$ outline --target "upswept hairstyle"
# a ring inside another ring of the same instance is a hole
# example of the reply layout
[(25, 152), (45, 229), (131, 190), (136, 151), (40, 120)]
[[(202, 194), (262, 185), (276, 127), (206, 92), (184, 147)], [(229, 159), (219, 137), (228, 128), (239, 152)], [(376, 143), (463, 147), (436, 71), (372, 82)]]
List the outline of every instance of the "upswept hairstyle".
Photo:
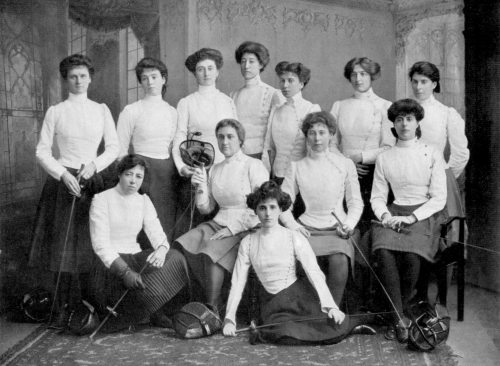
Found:
[(434, 89), (434, 93), (440, 93), (440, 73), (438, 68), (432, 63), (424, 61), (419, 61), (421, 62), (417, 62), (410, 68), (409, 75), (411, 81), (414, 74), (419, 74), (429, 78), (432, 82), (436, 82), (436, 86)]
[(371, 76), (371, 80), (377, 80), (381, 75), (381, 69), (380, 64), (366, 57), (358, 57), (352, 59), (348, 61), (344, 68), (344, 76), (347, 80), (351, 81), (351, 75), (353, 72), (356, 65), (360, 65), (363, 70), (367, 72)]
[(217, 123), (215, 130), (215, 134), (217, 137), (218, 130), (224, 127), (228, 126), (234, 128), (237, 134), (240, 141), (240, 146), (242, 146), (245, 140), (246, 131), (245, 130), (244, 126), (238, 121), (234, 119), (223, 119)]
[(204, 60), (209, 59), (215, 62), (218, 71), (223, 65), (223, 57), (221, 53), (217, 50), (208, 48), (202, 48), (196, 52), (186, 58), (185, 65), (190, 72), (195, 73), (197, 63)]
[(143, 73), (145, 69), (155, 69), (159, 71), (162, 77), (164, 77), (166, 81), (162, 88), (162, 97), (166, 92), (167, 88), (168, 76), (168, 70), (166, 66), (162, 61), (149, 57), (145, 57), (139, 61), (135, 68), (136, 76), (139, 83), (141, 83), (141, 78)]
[(314, 124), (321, 123), (327, 126), (328, 130), (329, 130), (330, 134), (334, 135), (337, 129), (336, 122), (334, 116), (330, 113), (326, 111), (318, 111), (320, 112), (315, 112), (307, 114), (302, 124), (301, 129), (304, 135), (307, 136), (308, 132), (313, 126)]
[[(423, 107), (414, 100), (409, 98), (405, 99), (399, 100), (393, 103), (388, 110), (388, 117), (390, 121), (394, 123), (397, 117), (400, 116), (414, 115), (415, 119), (419, 122), (424, 118), (425, 113)], [(422, 135), (420, 123), (416, 130), (416, 135), (419, 139)], [(397, 138), (398, 138), (397, 134), (394, 128), (390, 128), (393, 134)]]
[(275, 68), (275, 71), (278, 76), (280, 76), (286, 72), (290, 72), (296, 74), (300, 81), (306, 86), (310, 79), (311, 75), (311, 70), (301, 63), (299, 62), (294, 63), (290, 63), (286, 61), (282, 61), (277, 64)]
[(240, 64), (242, 57), (245, 53), (251, 53), (255, 55), (261, 65), (260, 72), (264, 71), (265, 68), (269, 62), (270, 58), (269, 52), (267, 48), (263, 45), (259, 43), (251, 41), (246, 41), (237, 48), (235, 52), (235, 58), (237, 63)]
[(138, 165), (142, 166), (144, 169), (144, 177), (142, 185), (138, 191), (140, 194), (147, 193), (149, 189), (149, 170), (147, 162), (141, 157), (135, 154), (129, 154), (122, 158), (122, 159), (118, 164), (116, 168), (118, 173), (118, 177), (122, 175), (126, 171), (133, 168)]
[(73, 68), (82, 67), (82, 66), (87, 68), (89, 73), (90, 77), (93, 77), (94, 73), (94, 68), (91, 59), (87, 56), (80, 54), (74, 54), (65, 58), (60, 62), (59, 67), (59, 71), (64, 80), (67, 80), (67, 75), (69, 71)]
[(272, 181), (268, 181), (263, 183), (260, 187), (256, 188), (253, 193), (247, 195), (247, 201), (246, 199), (247, 206), (255, 212), (260, 202), (264, 202), (269, 199), (276, 199), (278, 205), (282, 211), (286, 211), (291, 206), (292, 202), (290, 195), (287, 193), (282, 191), (280, 187), (276, 182)]

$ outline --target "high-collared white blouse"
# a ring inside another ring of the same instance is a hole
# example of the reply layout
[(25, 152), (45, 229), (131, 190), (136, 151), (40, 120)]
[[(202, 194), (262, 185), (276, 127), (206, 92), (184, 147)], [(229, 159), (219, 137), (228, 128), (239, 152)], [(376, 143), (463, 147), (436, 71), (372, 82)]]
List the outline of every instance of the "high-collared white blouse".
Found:
[(271, 150), (275, 157), (273, 168), (274, 175), (278, 177), (284, 177), (286, 169), (291, 161), (297, 161), (306, 156), (307, 152), (305, 137), (301, 130), (302, 124), (307, 114), (321, 111), (320, 106), (303, 99), (301, 91), (291, 98), (287, 98), (285, 103), (273, 109), (271, 113), (263, 151), (262, 160), (267, 169), (271, 172), (268, 150)]
[(158, 219), (156, 211), (149, 197), (138, 193), (127, 195), (122, 194), (114, 187), (94, 196), (90, 211), (90, 231), (93, 249), (108, 269), (112, 262), (119, 257), (119, 253), (137, 253), (142, 250), (136, 240), (139, 232), (144, 229), (154, 249), (162, 245), (169, 248), (169, 243)]
[(213, 221), (220, 225), (228, 228), (231, 232), (234, 235), (252, 228), (259, 223), (258, 218), (254, 211), (248, 208), (246, 202), (246, 196), (251, 193), (263, 183), (269, 179), (269, 174), (261, 161), (248, 156), (239, 150), (236, 154), (213, 166), (210, 172), (208, 180), (208, 187), (202, 187), (202, 196), (197, 197), (197, 206), (201, 213), (207, 214), (213, 211), (218, 203), (219, 210)]
[(338, 309), (325, 282), (325, 276), (319, 267), (314, 253), (307, 240), (298, 232), (277, 225), (270, 229), (261, 229), (245, 237), (241, 242), (232, 277), (232, 284), (227, 307), (226, 319), (236, 324), (236, 312), (248, 275), (250, 265), (252, 265), (266, 291), (272, 294), (276, 294), (296, 282), (296, 261), (300, 261), (310, 282), (318, 293), (321, 308), (323, 312), (328, 312), (330, 308)]
[(374, 164), (379, 154), (388, 149), (395, 144), (396, 140), (391, 131), (392, 123), (387, 116), (387, 111), (392, 103), (379, 97), (370, 89), (363, 93), (356, 92), (352, 97), (341, 101), (336, 101), (333, 106), (331, 112), (337, 122), (338, 129), (332, 142), (332, 148), (347, 157), (362, 153), (362, 164)]
[(244, 126), (246, 133), (245, 142), (242, 149), (245, 154), (253, 154), (262, 153), (270, 113), (273, 106), (277, 106), (284, 103), (285, 99), (279, 91), (267, 84), (261, 81), (260, 75), (249, 80), (245, 80), (245, 86), (239, 90), (235, 91), (230, 94), (235, 103), (240, 123)]
[(232, 99), (217, 89), (214, 84), (211, 86), (199, 86), (198, 91), (191, 94), (180, 100), (177, 107), (178, 118), (177, 131), (174, 140), (172, 152), (174, 161), (179, 173), (184, 165), (179, 150), (179, 145), (186, 140), (189, 133), (202, 132), (202, 136), (195, 136), (194, 138), (202, 141), (211, 143), (214, 147), (215, 151), (215, 163), (221, 162), (224, 158), (223, 154), (219, 151), (215, 131), (215, 127), (220, 120), (229, 118), (238, 119), (235, 105)]
[(119, 116), (117, 128), (117, 132), (120, 145), (120, 150), (119, 157), (127, 156), (130, 143), (133, 145), (134, 153), (156, 159), (168, 159), (170, 155), (169, 149), (175, 135), (177, 124), (177, 113), (175, 109), (162, 99), (161, 95), (156, 96), (147, 96), (136, 102), (126, 106)]
[[(99, 104), (88, 99), (86, 94), (70, 94), (67, 100), (49, 108), (46, 114), (40, 134), (36, 152), (36, 157), (43, 168), (53, 177), (59, 180), (68, 167), (80, 170), (81, 164), (87, 164), (94, 162), (98, 173), (106, 168), (116, 159), (119, 149), (117, 136), (114, 122), (108, 107), (104, 104)], [(52, 147), (55, 140), (59, 149), (60, 157), (56, 160), (52, 154)], [(97, 149), (103, 137), (105, 142), (105, 151), (97, 157)]]
[(452, 171), (456, 179), (462, 173), (469, 159), (470, 154), (467, 147), (468, 143), (465, 133), (465, 122), (460, 115), (454, 108), (448, 107), (437, 100), (432, 94), (429, 98), (421, 102), (417, 100), (424, 109), (425, 113), (424, 118), (420, 123), (422, 133), (421, 142), (429, 144), (437, 148), (443, 154), (448, 140), (450, 145), (450, 156), (447, 165)]
[(395, 197), (395, 204), (406, 206), (424, 204), (412, 213), (419, 221), (428, 218), (445, 207), (447, 195), (447, 186), (444, 160), (442, 154), (434, 147), (424, 143), (416, 138), (408, 141), (398, 140), (396, 146), (382, 153), (377, 159), (371, 196), (371, 206), (376, 216), (381, 220), (384, 213), (389, 212), (387, 206), (387, 199), (390, 185)]
[[(300, 161), (292, 162), (287, 170), (281, 189), (291, 195), (293, 202), (300, 191), (306, 209), (299, 219), (303, 224), (316, 228), (327, 228), (336, 225), (337, 221), (331, 213), (333, 210), (345, 224), (352, 228), (356, 227), (363, 210), (363, 203), (360, 192), (358, 177), (354, 163), (349, 159), (341, 155), (326, 150), (322, 152), (309, 151), (308, 155)], [(281, 219), (285, 226), (294, 230), (301, 226), (295, 220), (290, 209), (281, 214)], [(342, 205), (345, 197), (348, 212), (346, 213)]]

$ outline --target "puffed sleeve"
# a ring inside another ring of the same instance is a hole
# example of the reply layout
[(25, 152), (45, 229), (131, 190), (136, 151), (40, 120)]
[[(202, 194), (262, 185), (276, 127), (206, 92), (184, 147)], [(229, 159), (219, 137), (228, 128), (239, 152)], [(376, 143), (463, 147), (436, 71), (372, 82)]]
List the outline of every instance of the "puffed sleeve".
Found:
[(271, 95), (271, 108), (273, 107), (277, 107), (285, 103), (286, 102), (286, 98), (283, 95), (280, 90), (276, 89), (274, 89), (274, 91)]
[(236, 313), (248, 276), (249, 269), (251, 264), (249, 253), (249, 251), (252, 234), (245, 237), (241, 242), (233, 271), (231, 283), (231, 288), (228, 300), (225, 321), (229, 321), (236, 325)]
[(382, 154), (377, 160), (376, 163), (372, 188), (371, 197), (371, 201), (370, 199), (372, 209), (376, 217), (380, 220), (382, 220), (382, 215), (389, 211), (387, 207), (387, 199), (389, 191), (389, 186), (388, 182), (385, 177), (384, 168), (385, 160)]
[(53, 156), (52, 153), (53, 140), (56, 132), (57, 106), (51, 106), (48, 110), (45, 116), (42, 128), (39, 135), (39, 141), (36, 150), (36, 157), (43, 169), (54, 178), (59, 180), (66, 170)]
[(101, 194), (94, 195), (91, 205), (90, 212), (90, 231), (92, 246), (94, 251), (108, 269), (114, 260), (120, 256), (112, 247), (110, 241), (109, 206), (105, 195)]
[(333, 137), (331, 142), (329, 146), (330, 151), (335, 152), (339, 154), (342, 154), (340, 150), (340, 147), (342, 139), (341, 133), (339, 127), (338, 129), (339, 123), (339, 119), (340, 101), (336, 101), (333, 105), (333, 106), (330, 113), (332, 114), (335, 119), (337, 125), (337, 129), (335, 134)]
[(196, 205), (198, 209), (201, 213), (205, 215), (211, 213), (215, 208), (217, 204), (213, 196), (212, 191), (213, 178), (217, 169), (218, 169), (217, 165), (210, 170), (207, 185), (203, 186), (200, 185), (197, 189), (196, 201)]
[(276, 155), (276, 146), (275, 146), (272, 134), (272, 127), (274, 116), (278, 107), (274, 106), (271, 110), (267, 126), (267, 130), (264, 142), (262, 156), (262, 161), (266, 169), (270, 172), (272, 168), (270, 158), (269, 151), (273, 157)]
[(344, 183), (345, 187), (345, 196), (347, 208), (347, 217), (344, 223), (351, 228), (355, 228), (362, 214), (363, 210), (363, 203), (360, 191), (360, 187), (356, 168), (352, 160), (346, 158), (347, 172)]
[(313, 104), (309, 111), (308, 110), (308, 114), (311, 113), (319, 112), (321, 111), (321, 107), (317, 104)]
[[(282, 191), (288, 193), (292, 199), (292, 203), (295, 202), (297, 196), (299, 192), (299, 188), (296, 181), (297, 163), (292, 161), (287, 167), (285, 173), (283, 182), (281, 187)], [(285, 212), (281, 213), (280, 218), (284, 226), (292, 230), (296, 230), (297, 228), (302, 227), (294, 218), (292, 212), (293, 205)]]
[(463, 171), (468, 162), (470, 154), (468, 147), (467, 149), (468, 143), (465, 133), (465, 122), (457, 111), (453, 108), (448, 108), (447, 133), (450, 146), (450, 157), (448, 163), (448, 165), (457, 179)]
[(387, 150), (396, 144), (396, 139), (390, 130), (393, 126), (392, 122), (388, 118), (387, 111), (391, 104), (390, 102), (386, 102), (381, 109), (378, 109), (377, 114), (380, 114), (381, 121), (380, 130), (379, 147), (374, 149), (366, 150), (362, 152), (362, 164), (374, 164), (377, 158), (382, 152)]
[(179, 101), (177, 108), (177, 130), (173, 141), (172, 154), (174, 162), (180, 175), (181, 170), (185, 165), (181, 157), (179, 147), (182, 142), (186, 140), (188, 131), (189, 113), (188, 103), (185, 97)]
[(428, 196), (430, 197), (428, 201), (413, 212), (413, 215), (420, 221), (425, 219), (431, 216), (435, 213), (443, 209), (446, 203), (447, 195), (447, 183), (445, 169), (445, 162), (441, 153), (434, 149), (433, 156), (433, 161)]
[(100, 172), (110, 165), (117, 157), (119, 152), (119, 144), (115, 125), (111, 114), (109, 108), (105, 104), (101, 104), (103, 110), (104, 122), (104, 134), (105, 148), (104, 152), (93, 161), (97, 168), (96, 172)]
[(142, 195), (144, 202), (144, 211), (143, 228), (154, 249), (156, 249), (160, 246), (165, 246), (168, 250), (170, 247), (168, 241), (160, 222), (158, 218), (156, 210), (150, 198), (146, 195)]
[(339, 309), (333, 298), (326, 284), (326, 279), (324, 274), (319, 267), (316, 257), (307, 239), (301, 234), (294, 231), (292, 234), (294, 249), (297, 259), (300, 261), (308, 279), (315, 289), (320, 300), (321, 310), (326, 313), (331, 309)]
[(117, 127), (117, 133), (119, 144), (119, 153), (118, 158), (120, 159), (128, 154), (129, 147), (132, 137), (135, 123), (135, 119), (133, 113), (133, 108), (130, 104), (123, 109), (119, 116)]

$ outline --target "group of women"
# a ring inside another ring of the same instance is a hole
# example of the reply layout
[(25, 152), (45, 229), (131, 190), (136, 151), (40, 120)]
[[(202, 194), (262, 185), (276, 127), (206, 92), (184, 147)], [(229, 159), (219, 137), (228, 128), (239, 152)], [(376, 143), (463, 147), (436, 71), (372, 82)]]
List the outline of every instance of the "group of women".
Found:
[[(415, 98), (390, 103), (374, 94), (371, 83), (381, 76), (379, 64), (365, 57), (352, 59), (345, 66), (344, 75), (355, 91), (353, 97), (334, 103), (330, 114), (302, 97), (302, 91), (311, 79), (311, 71), (303, 63), (282, 61), (275, 66), (280, 91), (262, 82), (260, 76), (269, 62), (269, 52), (262, 44), (248, 41), (240, 45), (234, 54), (246, 84), (229, 97), (217, 89), (215, 84), (224, 60), (218, 50), (203, 48), (186, 58), (185, 65), (198, 81), (198, 90), (180, 100), (176, 109), (163, 100), (169, 72), (161, 61), (145, 57), (136, 66), (136, 76), (144, 91), (144, 98), (124, 108), (115, 127), (107, 106), (89, 100), (86, 93), (94, 72), (90, 58), (79, 54), (67, 57), (60, 63), (60, 71), (69, 88), (69, 99), (48, 109), (37, 146), (37, 158), (49, 175), (42, 194), (35, 225), (30, 264), (55, 272), (58, 292), (58, 315), (51, 324), (58, 329), (66, 325), (71, 311), (82, 298), (89, 301), (104, 313), (126, 288), (132, 290), (117, 317), (106, 326), (109, 332), (149, 317), (157, 325), (168, 326), (166, 314), (172, 298), (192, 279), (200, 287), (202, 300), (225, 317), (223, 334), (236, 335), (236, 312), (252, 265), (262, 286), (260, 295), (262, 324), (281, 323), (265, 331), (261, 340), (284, 343), (308, 342), (335, 343), (353, 330), (365, 332), (360, 320), (339, 310), (350, 273), (354, 274), (355, 241), (368, 234), (370, 247), (379, 265), (380, 276), (397, 310), (385, 336), (403, 342), (407, 337), (407, 308), (422, 266), (435, 260), (439, 244), (426, 235), (436, 231), (443, 217), (461, 210), (456, 180), (468, 161), (467, 141), (464, 134), (464, 122), (454, 109), (446, 107), (432, 96), (440, 90), (438, 68), (429, 62), (417, 62), (409, 72)], [(179, 145), (193, 136), (215, 146), (214, 165), (208, 170), (202, 165), (189, 165), (181, 156)], [(323, 314), (325, 322), (297, 323), (290, 320)], [(151, 245), (147, 249), (138, 244), (138, 234), (145, 233)], [(416, 234), (404, 234), (394, 229), (409, 225)], [(443, 156), (446, 144), (452, 147), (448, 165)], [(51, 152), (55, 140), (60, 151), (58, 160)], [(381, 225), (369, 228), (372, 218), (380, 219)], [(104, 152), (98, 155), (98, 144), (104, 139)], [(225, 283), (232, 279), (229, 296)], [(393, 203), (388, 202), (389, 190), (394, 196)], [(198, 208), (190, 214), (192, 203)]]

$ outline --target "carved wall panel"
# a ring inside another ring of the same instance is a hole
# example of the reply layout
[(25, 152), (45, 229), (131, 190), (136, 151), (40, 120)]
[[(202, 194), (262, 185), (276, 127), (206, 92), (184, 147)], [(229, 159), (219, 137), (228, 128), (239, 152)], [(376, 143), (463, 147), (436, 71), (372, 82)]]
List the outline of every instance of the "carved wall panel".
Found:
[(262, 3), (262, 1), (254, 0), (250, 3), (239, 3), (234, 1), (229, 3), (228, 6), (227, 18), (231, 30), (235, 27), (237, 18), (242, 17), (248, 17), (252, 25), (255, 25), (264, 22), (269, 23), (276, 31), (277, 13), (276, 6), (269, 6)]

